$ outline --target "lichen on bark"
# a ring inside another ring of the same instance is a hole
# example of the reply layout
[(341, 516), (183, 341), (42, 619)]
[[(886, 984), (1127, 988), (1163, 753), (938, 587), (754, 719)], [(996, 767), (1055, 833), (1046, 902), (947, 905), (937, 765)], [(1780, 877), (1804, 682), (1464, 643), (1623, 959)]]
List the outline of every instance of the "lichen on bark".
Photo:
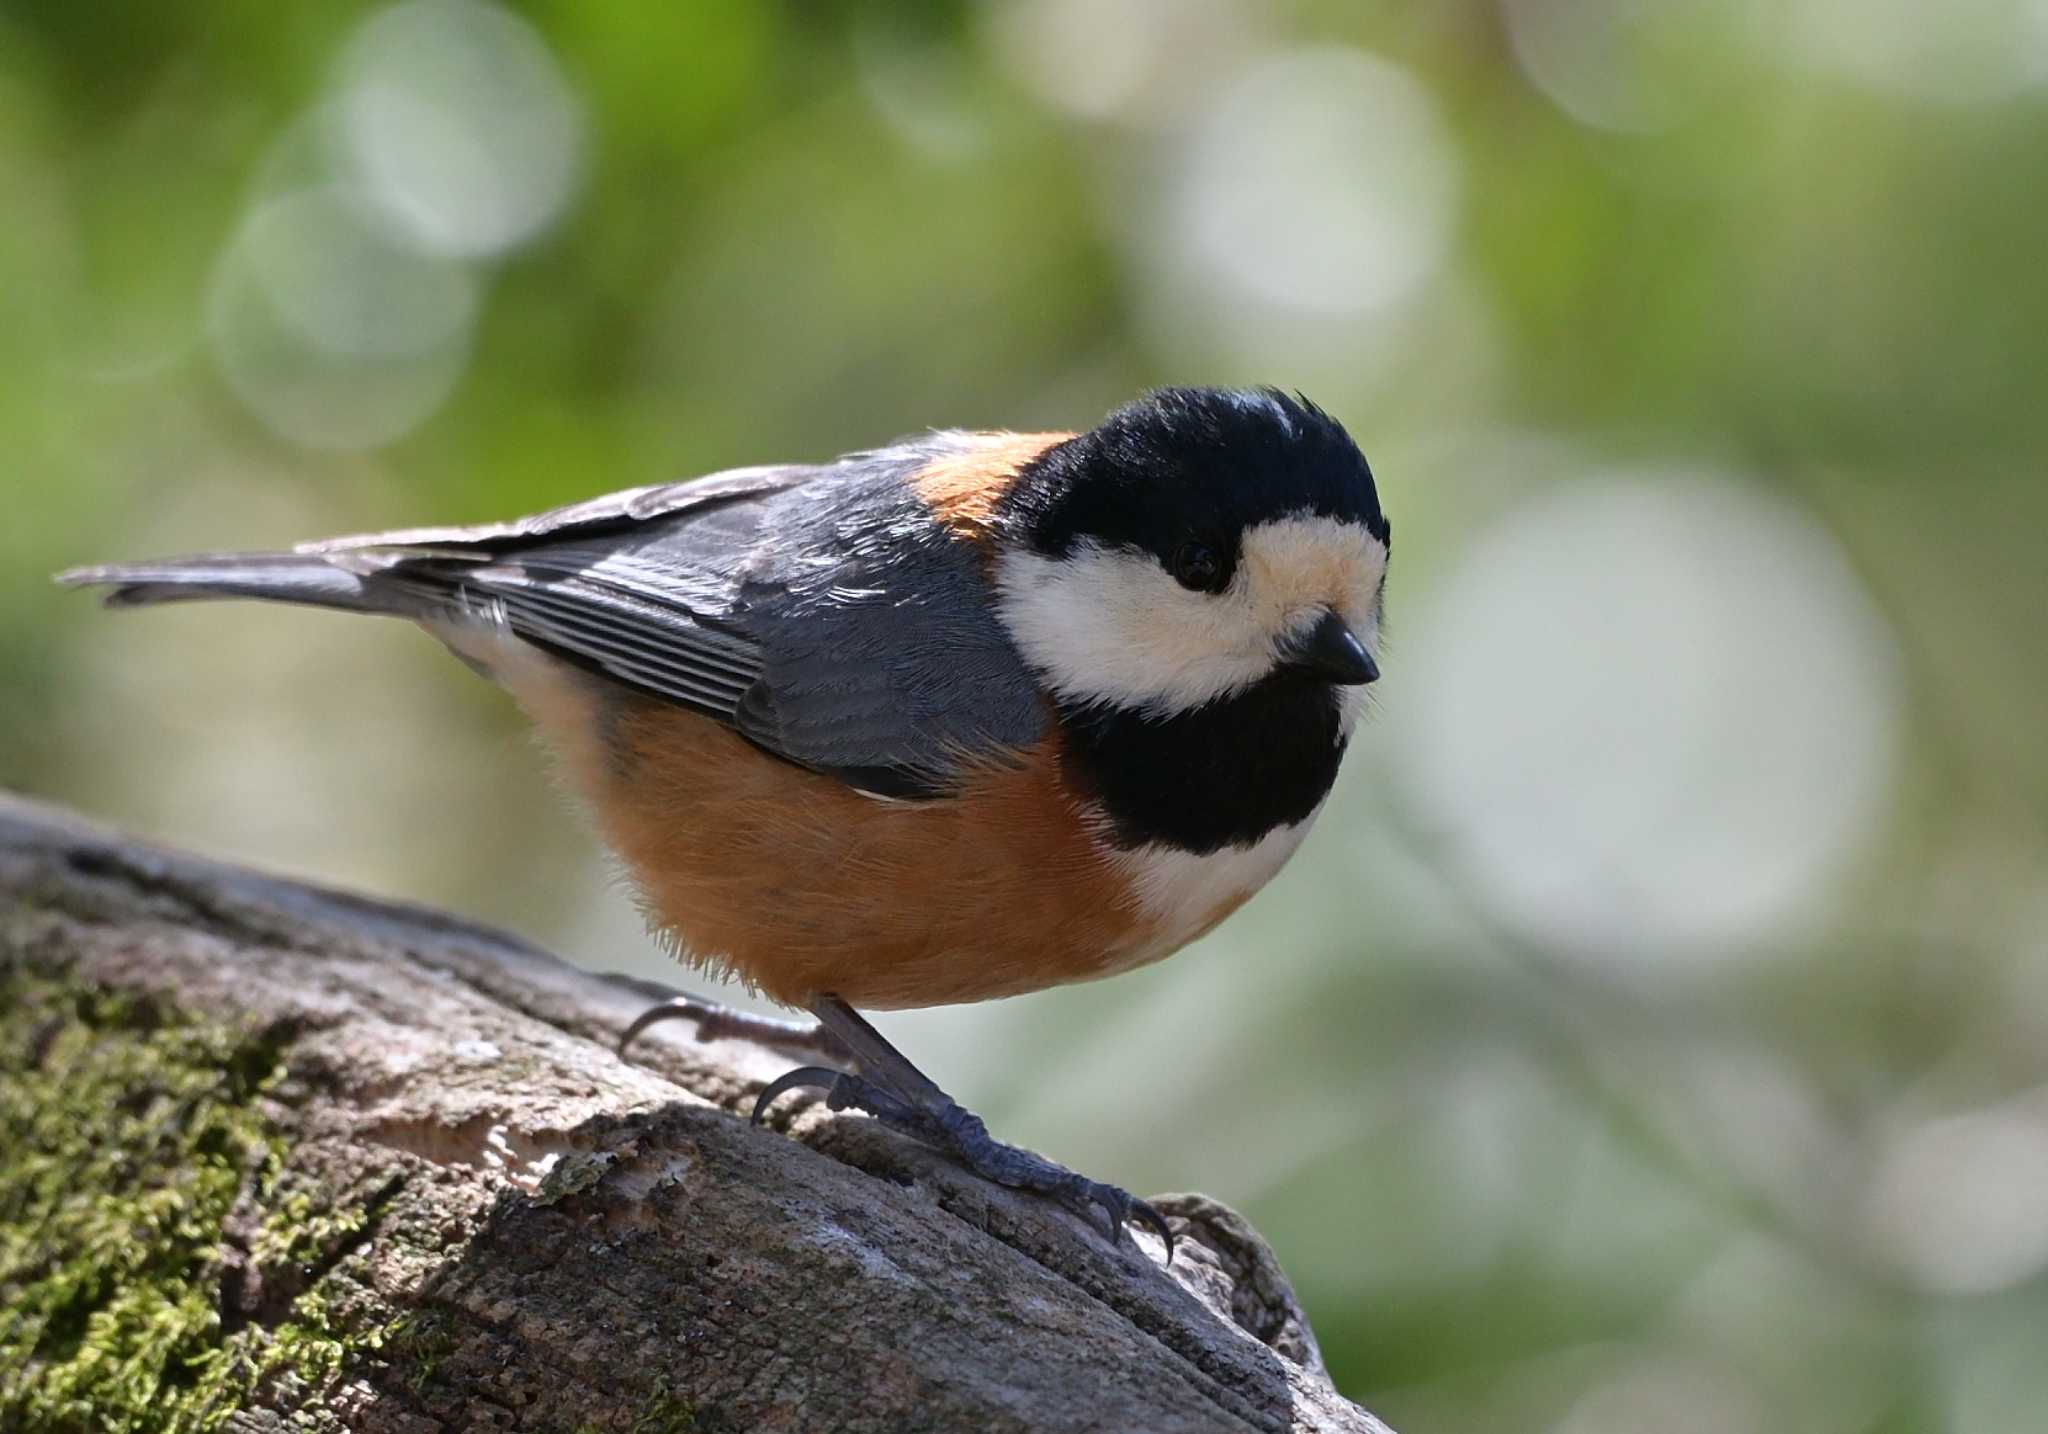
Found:
[[(272, 1096), (284, 1073), (275, 1034), (196, 1017), (159, 999), (0, 968), (0, 1218), (0, 1428), (27, 1431), (203, 1431), (221, 1428), (258, 1383), (285, 1367), (311, 1384), (333, 1374), (363, 1337), (338, 1335), (324, 1316), (319, 1287), (307, 1288), (272, 1325), (241, 1322), (223, 1308), (222, 1289), (248, 1276), (227, 1268), (239, 1256), (253, 1269), (307, 1262), (364, 1217), (360, 1210), (316, 1214), (307, 1195), (281, 1201), (278, 1185), (286, 1144)], [(230, 1224), (238, 1209), (264, 1211), (252, 1249), (237, 1253)]]

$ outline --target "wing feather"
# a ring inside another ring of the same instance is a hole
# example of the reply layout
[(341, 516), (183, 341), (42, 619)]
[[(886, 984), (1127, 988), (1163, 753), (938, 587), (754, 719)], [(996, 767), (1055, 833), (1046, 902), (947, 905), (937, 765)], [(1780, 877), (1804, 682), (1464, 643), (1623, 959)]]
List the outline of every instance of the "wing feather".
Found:
[(466, 528), (426, 528), (334, 539), (301, 549), (377, 582), (419, 591), (422, 602), (500, 620), (525, 641), (642, 694), (718, 719), (771, 753), (880, 795), (926, 798), (949, 790), (963, 764), (1013, 751), (1040, 736), (1045, 719), (1034, 683), (994, 615), (979, 556), (937, 524), (905, 480), (939, 452), (951, 452), (966, 436), (947, 435), (814, 467), (755, 468), (614, 494), (505, 523)]
[(378, 548), (469, 548), (492, 552), (542, 540), (631, 526), (657, 518), (778, 493), (811, 480), (847, 462), (831, 465), (767, 465), (725, 470), (698, 478), (619, 491), (504, 522), (462, 527), (434, 527), (341, 536), (300, 544), (293, 551), (323, 555)]
[(593, 666), (633, 688), (734, 722), (744, 695), (762, 674), (758, 651), (734, 653), (721, 636), (695, 625), (681, 612), (658, 614), (639, 602), (623, 602), (599, 585), (523, 586), (498, 575), (474, 585), (495, 600), (515, 634), (588, 667)]

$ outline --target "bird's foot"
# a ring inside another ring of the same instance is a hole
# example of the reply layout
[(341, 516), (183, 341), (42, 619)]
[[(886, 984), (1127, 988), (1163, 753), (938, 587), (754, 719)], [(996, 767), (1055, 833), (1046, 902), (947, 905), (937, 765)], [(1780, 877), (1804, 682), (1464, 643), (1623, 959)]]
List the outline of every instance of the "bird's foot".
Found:
[[(738, 1011), (689, 994), (675, 993), (634, 1020), (619, 1039), (620, 1053), (649, 1026), (671, 1019), (692, 1020), (699, 1040), (738, 1039), (773, 1049), (839, 1063), (832, 1066), (812, 1065), (792, 1070), (766, 1087), (756, 1100), (751, 1120), (758, 1124), (772, 1101), (793, 1088), (824, 1090), (831, 1110), (862, 1110), (886, 1126), (952, 1157), (970, 1172), (993, 1183), (1044, 1195), (1087, 1220), (1104, 1219), (1112, 1244), (1121, 1242), (1126, 1224), (1142, 1225), (1160, 1235), (1171, 1263), (1175, 1237), (1158, 1209), (1118, 1187), (1091, 1180), (1035, 1153), (991, 1138), (982, 1119), (963, 1109), (905, 1059), (849, 1007), (835, 998), (822, 998), (812, 1007), (820, 1022), (812, 1024)], [(668, 990), (634, 978), (618, 979), (653, 996)], [(858, 1075), (841, 1066), (859, 1066)]]
[(1104, 1218), (1112, 1245), (1121, 1243), (1126, 1224), (1144, 1225), (1160, 1236), (1170, 1265), (1175, 1241), (1166, 1220), (1154, 1206), (1118, 1187), (1089, 1179), (1033, 1152), (995, 1140), (979, 1118), (942, 1094), (935, 1100), (908, 1100), (874, 1079), (822, 1067), (804, 1067), (789, 1072), (766, 1087), (757, 1099), (751, 1120), (758, 1123), (773, 1100), (791, 1089), (813, 1088), (825, 1091), (830, 1110), (861, 1110), (889, 1128), (953, 1157), (972, 1173), (990, 1182), (1046, 1196), (1085, 1219)]
[[(809, 1055), (852, 1065), (854, 1055), (835, 1034), (822, 1025), (737, 1010), (687, 993), (676, 993), (636, 1018), (620, 1036), (616, 1049), (623, 1056), (628, 1046), (649, 1027), (668, 1020), (686, 1019), (695, 1023), (698, 1042), (726, 1039), (741, 1040), (786, 1054)], [(633, 982), (636, 988), (648, 983)]]

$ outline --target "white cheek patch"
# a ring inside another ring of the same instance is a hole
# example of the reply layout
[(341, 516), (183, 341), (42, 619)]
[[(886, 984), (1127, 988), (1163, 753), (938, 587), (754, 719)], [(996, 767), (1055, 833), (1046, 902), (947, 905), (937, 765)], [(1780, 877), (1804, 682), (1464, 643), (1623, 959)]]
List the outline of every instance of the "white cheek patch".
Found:
[(1062, 559), (1015, 551), (998, 559), (996, 575), (1001, 616), (1020, 649), (1059, 697), (1162, 713), (1189, 710), (1249, 686), (1272, 671), (1280, 642), (1314, 621), (1327, 609), (1340, 613), (1370, 650), (1376, 646), (1378, 594), (1387, 559), (1385, 546), (1359, 525), (1312, 515), (1297, 515), (1254, 526), (1244, 534), (1239, 568), (1228, 590), (1212, 595), (1185, 589), (1150, 555), (1083, 542)]
[(1148, 555), (1083, 543), (1064, 559), (1013, 551), (997, 560), (999, 609), (1013, 640), (1058, 696), (1071, 700), (1168, 711), (1198, 706), (1259, 679), (1271, 664), (1268, 644), (1240, 604), (1184, 588)]

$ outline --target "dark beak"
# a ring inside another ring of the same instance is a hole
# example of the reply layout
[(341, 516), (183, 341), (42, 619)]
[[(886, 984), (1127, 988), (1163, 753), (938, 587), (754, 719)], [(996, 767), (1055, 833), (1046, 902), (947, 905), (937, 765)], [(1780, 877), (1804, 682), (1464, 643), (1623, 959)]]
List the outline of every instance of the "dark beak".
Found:
[(1311, 630), (1282, 646), (1283, 663), (1290, 668), (1310, 673), (1328, 682), (1345, 685), (1369, 684), (1379, 678), (1379, 671), (1372, 657), (1357, 637), (1335, 612), (1328, 612)]

